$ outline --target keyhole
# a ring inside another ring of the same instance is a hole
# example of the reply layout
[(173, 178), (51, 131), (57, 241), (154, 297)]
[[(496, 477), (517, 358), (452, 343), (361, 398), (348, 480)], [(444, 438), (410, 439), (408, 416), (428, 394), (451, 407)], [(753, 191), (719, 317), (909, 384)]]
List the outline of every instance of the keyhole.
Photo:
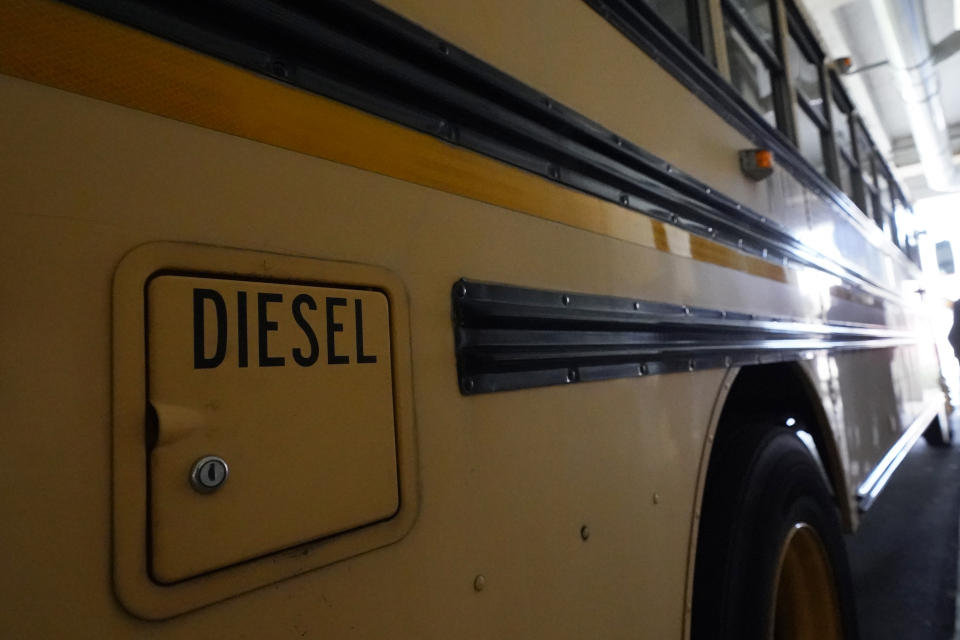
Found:
[(219, 489), (226, 481), (229, 473), (229, 469), (226, 462), (222, 458), (212, 456), (205, 456), (196, 461), (192, 467), (190, 475), (190, 482), (194, 489), (200, 493), (210, 493)]

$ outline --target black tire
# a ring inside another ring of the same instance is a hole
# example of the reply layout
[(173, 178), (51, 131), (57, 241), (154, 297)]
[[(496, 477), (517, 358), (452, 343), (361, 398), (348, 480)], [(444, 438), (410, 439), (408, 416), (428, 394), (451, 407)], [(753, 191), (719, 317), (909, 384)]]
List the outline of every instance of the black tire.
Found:
[[(835, 590), (828, 623), (838, 630), (832, 636), (853, 640), (858, 637), (851, 579), (837, 511), (814, 458), (795, 434), (787, 428), (765, 426), (749, 426), (727, 434), (726, 440), (717, 443), (708, 471), (696, 555), (691, 636), (693, 640), (757, 640), (770, 638), (775, 618), (778, 628), (802, 620), (806, 625), (822, 623), (804, 618), (806, 611), (773, 611), (787, 540), (792, 540), (795, 527), (814, 531), (822, 544), (817, 546), (828, 587), (831, 573)], [(810, 633), (787, 633), (784, 637), (808, 637)], [(814, 637), (829, 637), (816, 631)]]
[(942, 425), (940, 415), (927, 427), (922, 436), (931, 447), (942, 448), (951, 446), (953, 439), (953, 433), (948, 420), (945, 426)]

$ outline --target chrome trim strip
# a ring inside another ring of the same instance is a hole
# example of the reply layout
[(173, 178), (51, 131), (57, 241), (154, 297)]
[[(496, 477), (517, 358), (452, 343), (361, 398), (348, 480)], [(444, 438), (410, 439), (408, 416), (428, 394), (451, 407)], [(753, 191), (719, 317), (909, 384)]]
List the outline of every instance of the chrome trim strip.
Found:
[(940, 410), (940, 401), (933, 403), (906, 429), (898, 440), (888, 451), (857, 489), (858, 510), (863, 513), (870, 508), (910, 450), (938, 414)]
[(874, 325), (820, 323), (606, 296), (539, 290), (462, 280), (455, 282), (452, 293), (459, 386), (464, 395), (577, 382), (808, 359), (817, 351), (832, 352), (895, 347), (919, 343), (919, 335)]

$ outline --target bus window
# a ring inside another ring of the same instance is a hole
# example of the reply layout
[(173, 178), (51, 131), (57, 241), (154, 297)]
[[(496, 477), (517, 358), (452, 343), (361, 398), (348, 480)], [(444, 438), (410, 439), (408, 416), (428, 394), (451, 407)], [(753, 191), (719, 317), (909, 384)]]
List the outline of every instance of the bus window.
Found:
[(654, 11), (675, 31), (689, 41), (691, 41), (691, 31), (688, 16), (687, 7), (685, 3), (668, 0), (650, 0), (649, 4)]
[(941, 273), (949, 275), (955, 273), (955, 268), (952, 249), (950, 241), (941, 241), (936, 243), (935, 248), (938, 267)]
[(777, 126), (774, 95), (775, 74), (780, 72), (781, 66), (773, 47), (769, 4), (755, 0), (745, 0), (735, 5), (724, 4), (723, 23), (729, 70), (729, 80), (738, 93), (771, 125)]
[(861, 171), (861, 175), (864, 185), (874, 187), (873, 163), (872, 160), (873, 155), (872, 144), (870, 139), (862, 123), (858, 117), (855, 121), (854, 131), (856, 142), (856, 156), (860, 166)]
[(854, 176), (858, 171), (852, 144), (850, 129), (850, 110), (849, 102), (843, 94), (837, 76), (831, 73), (831, 125), (837, 153), (837, 185), (852, 199), (856, 199)]
[(800, 101), (822, 117), (823, 113), (823, 98), (821, 90), (820, 71), (819, 64), (815, 62), (810, 53), (802, 49), (791, 28), (791, 32), (787, 39), (788, 60), (794, 85), (799, 102)]
[(773, 29), (772, 24), (771, 7), (768, 0), (732, 0), (731, 3), (735, 9), (745, 20), (756, 33), (769, 49), (774, 49)]
[(776, 124), (773, 104), (772, 81), (770, 72), (759, 56), (755, 53), (740, 33), (728, 23), (725, 27), (727, 50), (730, 69), (730, 81), (743, 98), (767, 120), (772, 125)]
[(714, 59), (712, 41), (710, 37), (708, 9), (705, 0), (688, 0), (681, 2), (674, 0), (649, 0), (648, 5), (671, 28), (713, 63)]
[(825, 150), (829, 136), (829, 128), (824, 117), (821, 85), (820, 68), (814, 61), (817, 56), (808, 47), (802, 47), (797, 36), (797, 29), (791, 20), (791, 28), (787, 40), (787, 53), (790, 72), (796, 96), (797, 104), (795, 115), (797, 146), (803, 157), (812, 164), (819, 173), (826, 174)]
[(809, 112), (807, 107), (802, 102), (796, 112), (797, 144), (802, 156), (813, 165), (818, 172), (826, 173), (820, 124)]

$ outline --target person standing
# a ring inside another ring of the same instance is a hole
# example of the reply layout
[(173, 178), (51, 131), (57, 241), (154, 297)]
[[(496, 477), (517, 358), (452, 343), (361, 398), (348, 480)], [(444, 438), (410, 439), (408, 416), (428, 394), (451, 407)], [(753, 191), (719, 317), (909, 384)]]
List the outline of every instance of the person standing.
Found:
[(953, 305), (953, 322), (952, 327), (948, 335), (948, 339), (954, 351), (954, 355), (960, 360), (960, 300), (956, 300)]

